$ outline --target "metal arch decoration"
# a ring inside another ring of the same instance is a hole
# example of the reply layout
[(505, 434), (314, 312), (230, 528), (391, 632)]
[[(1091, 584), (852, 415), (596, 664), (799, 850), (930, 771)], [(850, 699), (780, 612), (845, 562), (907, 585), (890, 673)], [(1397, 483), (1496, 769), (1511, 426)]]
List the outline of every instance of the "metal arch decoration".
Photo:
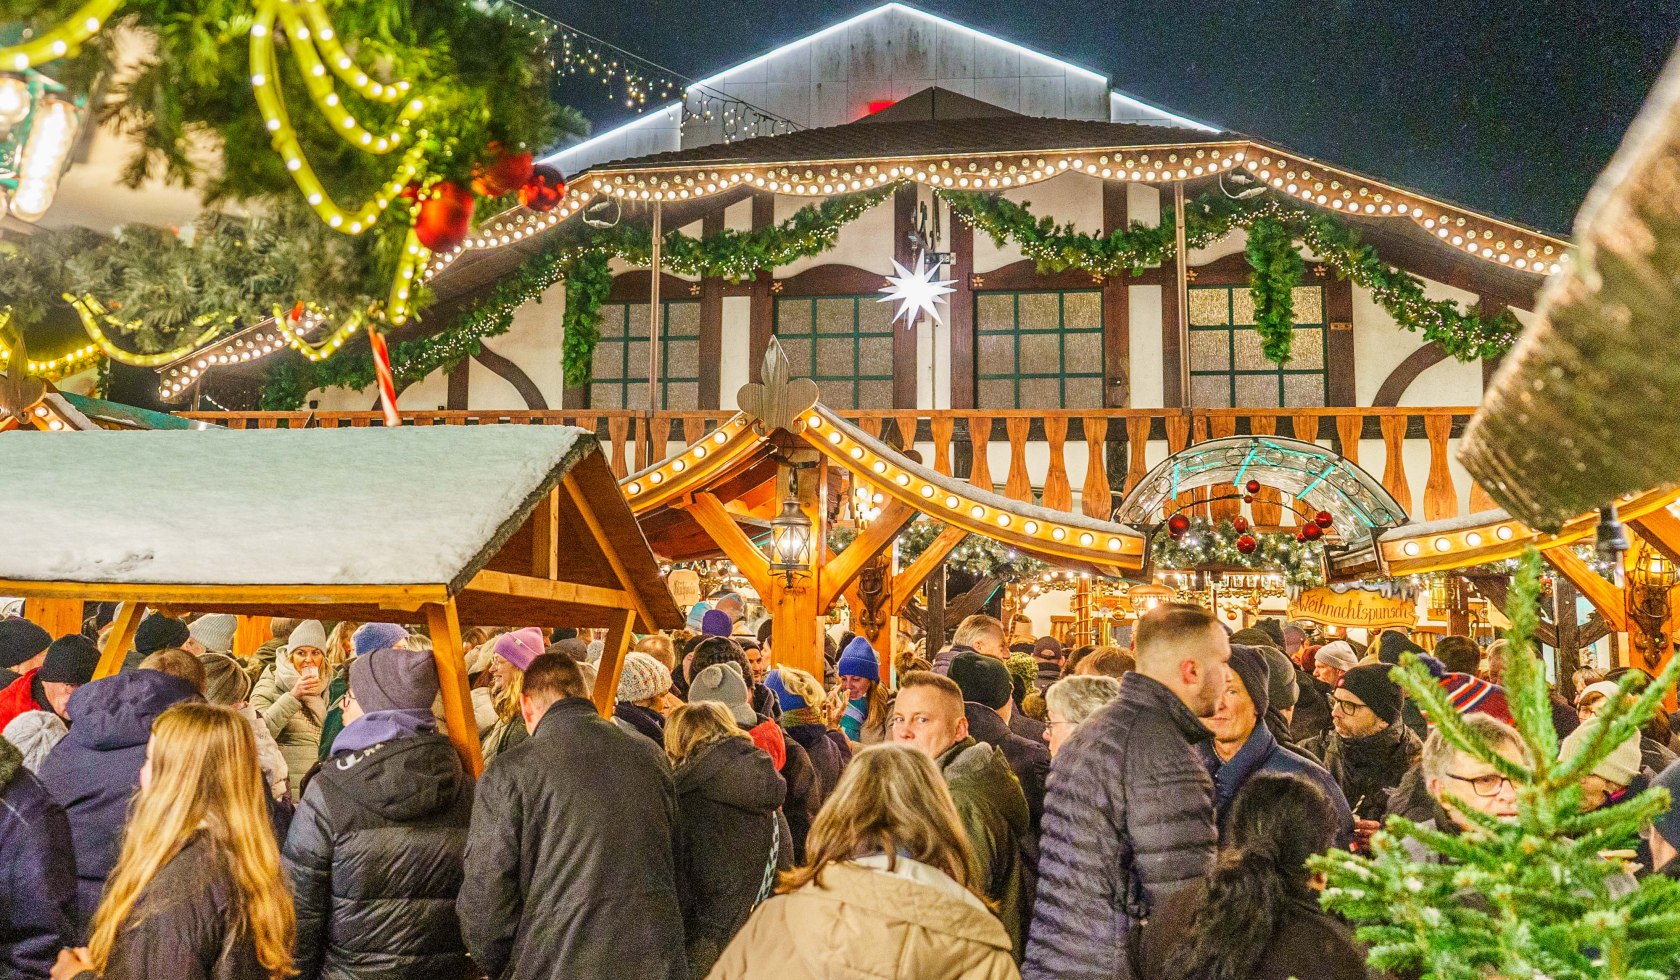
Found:
[(863, 482), (876, 486), (893, 499), (950, 526), (997, 540), (1020, 550), (1061, 564), (1091, 569), (1101, 574), (1119, 576), (1142, 569), (1146, 539), (1131, 528), (1067, 512), (1047, 509), (984, 491), (916, 462), (853, 425), (819, 403), (810, 407), (792, 430)]
[(767, 346), (761, 372), (762, 382), (743, 385), (737, 393), (737, 404), (742, 412), (753, 419), (754, 430), (765, 435), (777, 429), (792, 431), (801, 413), (818, 403), (819, 388), (810, 378), (793, 378), (791, 364), (777, 338), (771, 337)]
[(1133, 526), (1154, 525), (1157, 513), (1178, 495), (1194, 490), (1225, 485), (1241, 488), (1249, 478), (1292, 495), (1316, 510), (1330, 511), (1342, 536), (1341, 551), (1368, 552), (1379, 531), (1404, 525), (1410, 517), (1374, 477), (1344, 457), (1317, 444), (1266, 436), (1238, 436), (1200, 442), (1168, 457), (1150, 471), (1124, 499), (1114, 515), (1117, 522)]

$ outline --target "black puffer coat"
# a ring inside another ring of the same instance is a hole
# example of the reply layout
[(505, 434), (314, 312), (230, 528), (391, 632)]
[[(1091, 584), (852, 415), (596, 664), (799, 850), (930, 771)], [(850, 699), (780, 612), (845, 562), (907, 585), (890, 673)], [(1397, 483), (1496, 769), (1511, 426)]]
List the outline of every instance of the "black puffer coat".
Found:
[(1122, 678), (1120, 695), (1084, 722), (1058, 753), (1049, 778), (1040, 845), (1038, 892), (1023, 975), (1028, 980), (1131, 980), (1136, 966), (1131, 945), (1148, 911), (1178, 890), (1202, 879), (1214, 863), (1217, 840), (1214, 786), (1197, 746), (1212, 735), (1169, 688), (1135, 671)]
[(678, 804), (677, 883), (691, 976), (703, 977), (747, 919), (766, 880), (772, 845), (776, 845), (775, 867), (791, 861), (791, 842), (783, 840), (778, 810), (785, 796), (785, 785), (768, 755), (746, 738), (727, 738), (700, 748), (672, 773)]
[(428, 733), (399, 738), (328, 758), (308, 785), (283, 847), (283, 862), (293, 887), (297, 916), (297, 969), (304, 980), (426, 977), (430, 980), (455, 980), (467, 973), (467, 956), (455, 910), (473, 798), (472, 785), (452, 744), (442, 734)]
[(72, 921), (76, 884), (72, 842), (68, 818), (39, 781), (24, 767), (20, 751), (0, 738), (0, 896), (0, 977), (46, 979), (61, 948), (76, 943)]
[(1303, 744), (1302, 749), (1321, 763), (1340, 785), (1356, 819), (1383, 820), (1387, 813), (1390, 795), (1408, 772), (1421, 762), (1422, 744), (1418, 736), (1403, 724), (1396, 722), (1374, 734), (1350, 739), (1344, 738), (1333, 729), (1321, 737)]

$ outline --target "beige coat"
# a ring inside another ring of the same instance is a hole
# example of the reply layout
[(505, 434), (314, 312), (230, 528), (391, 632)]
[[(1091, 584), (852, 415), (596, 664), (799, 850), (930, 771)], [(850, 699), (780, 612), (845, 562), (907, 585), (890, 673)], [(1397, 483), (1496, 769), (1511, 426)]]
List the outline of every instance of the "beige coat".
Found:
[(760, 905), (708, 975), (709, 980), (979, 980), (1016, 980), (1020, 976), (1011, 955), (1011, 941), (1000, 921), (975, 901), (964, 898), (950, 879), (919, 865), (922, 876), (939, 875), (940, 884), (928, 884), (905, 876), (847, 864), (830, 865), (822, 874), (823, 888), (813, 884)]

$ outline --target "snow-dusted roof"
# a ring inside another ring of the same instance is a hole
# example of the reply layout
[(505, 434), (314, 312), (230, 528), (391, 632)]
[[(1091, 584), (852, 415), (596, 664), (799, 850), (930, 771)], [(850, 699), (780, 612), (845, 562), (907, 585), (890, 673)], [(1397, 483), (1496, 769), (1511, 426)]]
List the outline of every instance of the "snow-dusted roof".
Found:
[(548, 490), (585, 454), (599, 451), (593, 435), (569, 426), (436, 427), (113, 432), (13, 435), (0, 441), (0, 494), (7, 502), (4, 534), (0, 536), (0, 579), (97, 583), (245, 585), (460, 585), (490, 559)]

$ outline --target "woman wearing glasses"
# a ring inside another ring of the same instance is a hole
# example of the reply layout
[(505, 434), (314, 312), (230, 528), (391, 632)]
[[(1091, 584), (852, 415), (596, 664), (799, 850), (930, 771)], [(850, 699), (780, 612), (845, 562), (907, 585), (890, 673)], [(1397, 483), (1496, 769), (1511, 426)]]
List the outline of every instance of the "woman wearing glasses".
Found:
[[(1424, 746), (1421, 767), (1428, 791), (1436, 806), (1435, 819), (1423, 823), (1424, 827), (1454, 834), (1462, 832), (1469, 823), (1463, 816), (1463, 810), (1468, 809), (1504, 821), (1515, 819), (1517, 812), (1516, 789), (1492, 764), (1462, 751), (1446, 741), (1438, 729), (1432, 731)], [(1515, 729), (1485, 714), (1476, 713), (1464, 717), (1464, 724), (1506, 760), (1521, 767), (1531, 765), (1526, 749)], [(1443, 857), (1408, 837), (1403, 842), (1413, 860), (1441, 864)]]

